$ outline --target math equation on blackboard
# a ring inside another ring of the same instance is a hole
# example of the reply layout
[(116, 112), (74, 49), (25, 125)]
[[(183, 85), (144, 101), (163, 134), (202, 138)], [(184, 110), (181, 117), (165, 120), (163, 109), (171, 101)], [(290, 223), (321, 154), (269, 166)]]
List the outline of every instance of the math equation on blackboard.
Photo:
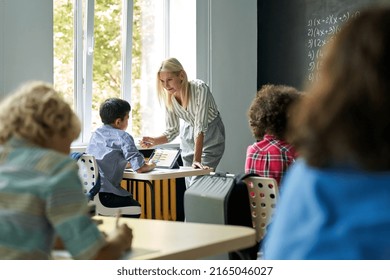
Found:
[(319, 70), (322, 64), (323, 50), (324, 46), (334, 39), (335, 37), (341, 29), (343, 25), (351, 19), (359, 15), (360, 13), (359, 11), (351, 12), (348, 11), (337, 14), (330, 14), (324, 17), (312, 17), (307, 20), (307, 49), (308, 63), (307, 67), (308, 73), (308, 79), (310, 82), (319, 80)]

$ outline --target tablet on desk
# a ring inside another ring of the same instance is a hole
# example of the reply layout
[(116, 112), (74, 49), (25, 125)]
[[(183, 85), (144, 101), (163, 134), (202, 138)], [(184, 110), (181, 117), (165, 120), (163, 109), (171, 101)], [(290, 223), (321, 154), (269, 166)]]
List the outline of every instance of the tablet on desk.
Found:
[(155, 162), (157, 168), (171, 168), (169, 169), (175, 168), (179, 168), (177, 162), (179, 155), (180, 157), (181, 149), (170, 149), (158, 148), (154, 150), (149, 159), (149, 162)]

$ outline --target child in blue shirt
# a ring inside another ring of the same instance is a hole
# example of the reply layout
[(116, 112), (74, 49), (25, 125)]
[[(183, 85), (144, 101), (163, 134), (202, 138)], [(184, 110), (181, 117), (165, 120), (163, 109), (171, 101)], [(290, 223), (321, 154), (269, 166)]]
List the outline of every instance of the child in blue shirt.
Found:
[(107, 207), (120, 207), (129, 206), (134, 208), (134, 216), (139, 216), (141, 209), (140, 205), (127, 190), (121, 187), (121, 183), (123, 176), (124, 168), (131, 168), (135, 171), (141, 173), (150, 171), (155, 168), (155, 163), (146, 163), (143, 155), (139, 151), (136, 146), (133, 137), (125, 131), (128, 126), (129, 114), (131, 107), (127, 101), (117, 98), (109, 98), (101, 104), (99, 112), (103, 125), (96, 130), (92, 135), (86, 151), (89, 154), (95, 156), (98, 165), (101, 178), (101, 188), (99, 194), (99, 198), (102, 204)]

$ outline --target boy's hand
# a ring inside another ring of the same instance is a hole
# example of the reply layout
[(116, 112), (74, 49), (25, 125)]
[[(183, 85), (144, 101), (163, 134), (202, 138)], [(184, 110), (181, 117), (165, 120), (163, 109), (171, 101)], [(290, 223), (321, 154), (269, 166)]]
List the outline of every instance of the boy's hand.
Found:
[(149, 171), (153, 170), (156, 166), (156, 163), (154, 162), (150, 162), (146, 164), (149, 166), (149, 169), (150, 167)]
[(126, 225), (128, 224), (121, 224), (112, 232), (108, 235), (107, 240), (109, 242), (111, 242), (120, 245), (121, 248), (122, 246), (122, 250), (128, 250), (131, 248), (133, 236), (132, 231), (133, 230)]
[(152, 170), (156, 167), (156, 164), (152, 162), (153, 163), (145, 163), (142, 167), (135, 171), (138, 173), (141, 173), (148, 172)]

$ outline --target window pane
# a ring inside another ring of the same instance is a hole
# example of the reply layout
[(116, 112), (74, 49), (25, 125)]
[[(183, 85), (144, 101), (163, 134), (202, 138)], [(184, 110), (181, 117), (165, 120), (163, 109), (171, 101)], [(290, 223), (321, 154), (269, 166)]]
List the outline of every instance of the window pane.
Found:
[(101, 125), (99, 113), (99, 105), (106, 99), (112, 97), (120, 98), (121, 86), (121, 68), (122, 36), (121, 32), (122, 18), (122, 0), (101, 0), (95, 2), (94, 23), (94, 45), (93, 68), (92, 101), (92, 132)]
[(54, 51), (54, 87), (63, 94), (64, 99), (72, 106), (74, 106), (74, 39), (73, 41), (74, 32), (73, 0), (57, 0), (53, 2), (53, 27), (54, 35), (53, 39)]
[(163, 37), (164, 33), (164, 28), (163, 15), (164, 11), (163, 7), (164, 1), (158, 0), (151, 0), (149, 1), (134, 1), (133, 47), (132, 52), (133, 57), (132, 90), (132, 103), (133, 109), (132, 116), (133, 126), (132, 133), (134, 137), (139, 137), (145, 135), (156, 135), (164, 132), (161, 128), (165, 126), (164, 121), (164, 110), (160, 107), (155, 90), (155, 75), (159, 63), (164, 56), (164, 48), (165, 42)]
[[(134, 7), (134, 24), (133, 37), (133, 72), (132, 105), (136, 104), (140, 101), (139, 112), (134, 109), (133, 116), (133, 129), (132, 133), (134, 137), (138, 137), (147, 135), (152, 136), (160, 135), (165, 129), (165, 110), (162, 104), (160, 105), (157, 97), (156, 88), (156, 73), (160, 65), (161, 61), (171, 56), (177, 57), (182, 63), (185, 68), (190, 79), (195, 78), (196, 68), (196, 24), (195, 20), (196, 8), (196, 0), (170, 0), (169, 9), (170, 18), (166, 17), (167, 8), (165, 9), (167, 1), (157, 0), (150, 0), (148, 1), (134, 1), (139, 8)], [(141, 69), (134, 75), (135, 65)], [(168, 35), (164, 30), (169, 30)]]
[(196, 0), (170, 0), (170, 56), (176, 57), (181, 62), (187, 73), (189, 81), (196, 78)]

